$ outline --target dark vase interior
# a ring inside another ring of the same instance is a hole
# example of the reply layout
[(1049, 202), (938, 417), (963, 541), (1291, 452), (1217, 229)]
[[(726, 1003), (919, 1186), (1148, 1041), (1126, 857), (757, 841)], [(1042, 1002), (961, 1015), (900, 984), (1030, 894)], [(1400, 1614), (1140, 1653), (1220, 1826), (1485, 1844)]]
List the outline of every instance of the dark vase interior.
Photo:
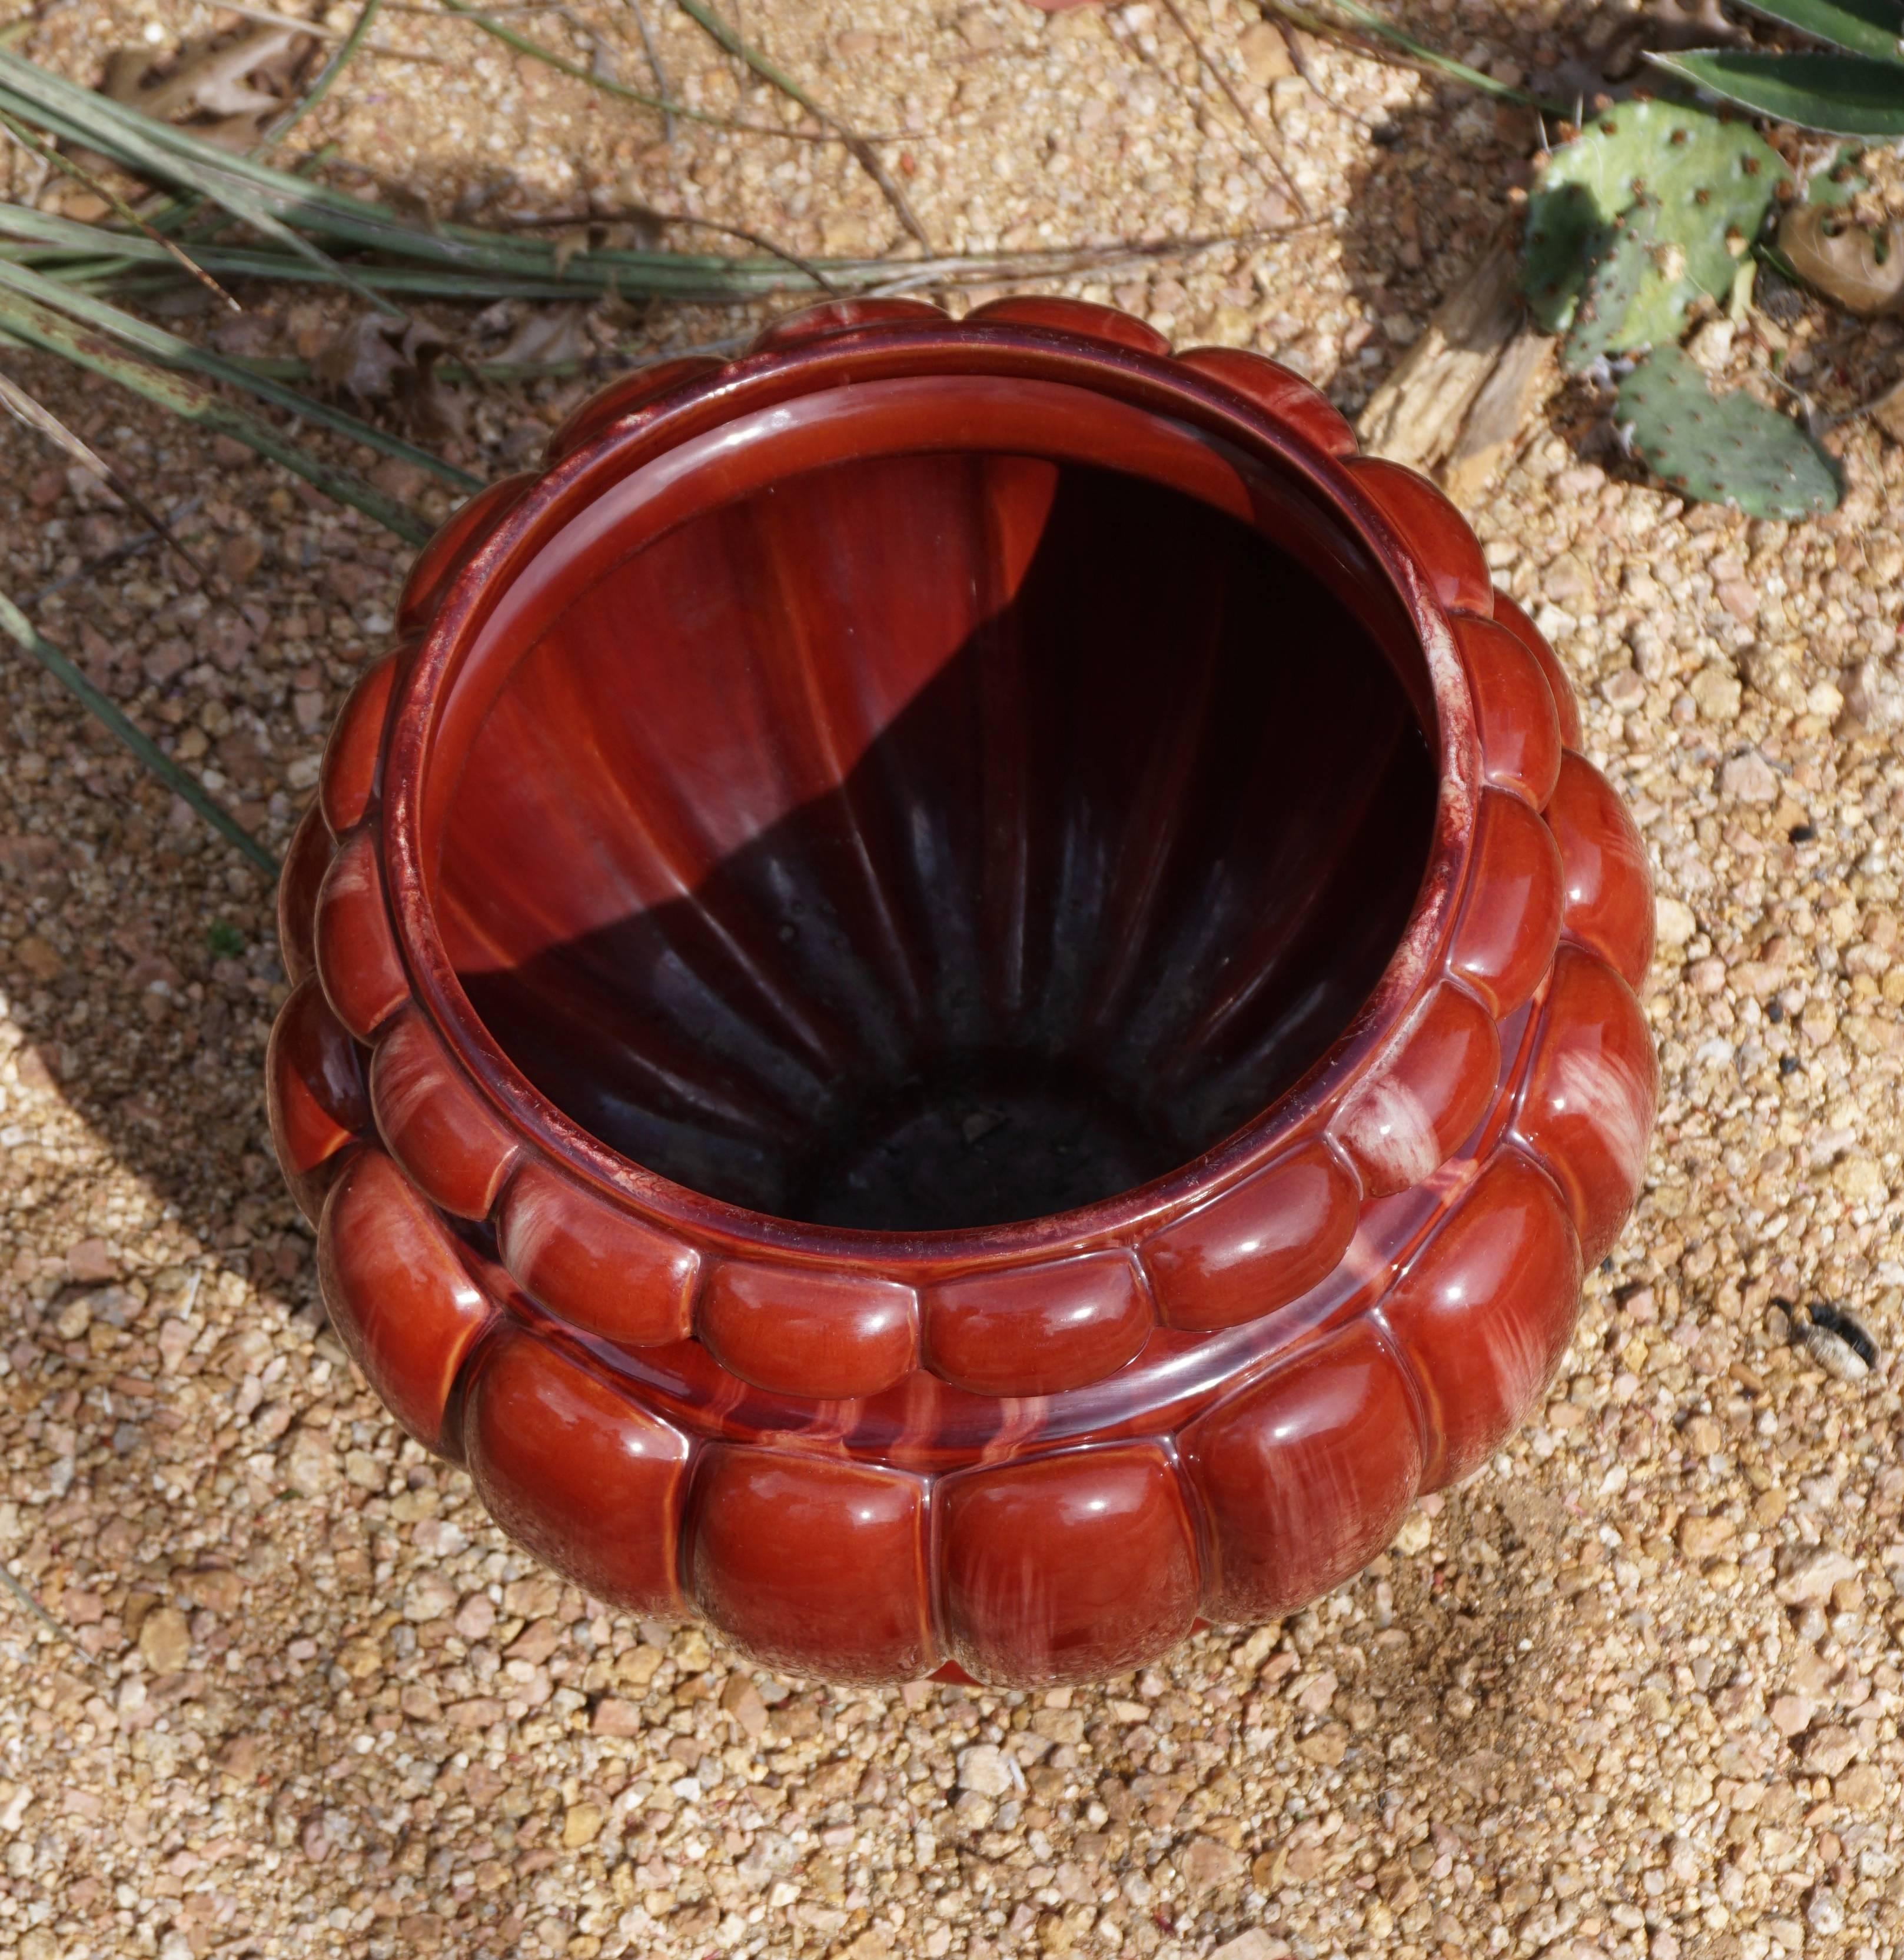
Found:
[(841, 463), (786, 479), (689, 520), (608, 570), (517, 659), (477, 728), (444, 809), (434, 895), (446, 947), (477, 1013), (521, 1071), (575, 1121), (625, 1156), (701, 1193), (784, 1217), (851, 1227), (927, 1231), (1011, 1222), (1107, 1198), (1183, 1164), (1260, 1111), (1314, 1064), (1366, 999), (1396, 946), (1418, 891), (1434, 822), (1436, 772), (1417, 712), (1374, 638), (1296, 558), (1237, 519), (1135, 476), (1009, 455), (934, 453)]

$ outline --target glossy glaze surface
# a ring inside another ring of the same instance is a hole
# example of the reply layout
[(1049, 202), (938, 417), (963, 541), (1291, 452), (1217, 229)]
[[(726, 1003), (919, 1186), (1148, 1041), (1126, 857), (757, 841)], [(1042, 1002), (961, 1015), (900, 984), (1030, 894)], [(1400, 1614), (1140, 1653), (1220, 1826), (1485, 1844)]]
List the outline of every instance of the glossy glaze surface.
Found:
[(1432, 830), (1434, 783), (1425, 740), (1381, 651), (1313, 578), (1238, 521), (1132, 478), (1028, 458), (944, 452), (839, 463), (757, 492), (673, 530), (572, 603), (509, 674), (473, 740), (444, 818), (437, 915), (463, 990), (511, 1059), (575, 1122), (638, 1163), (714, 1197), (793, 1220), (902, 1232), (986, 1226), (1071, 1209), (1144, 1184), (1217, 1142), (1304, 1073), (1371, 991), (1412, 908)]
[(288, 1001), (271, 1046), (271, 1112), (287, 1176), (319, 1227), (325, 1294), (341, 1335), (404, 1426), (469, 1468), (504, 1527), (596, 1596), (661, 1615), (697, 1612), (778, 1666), (886, 1680), (946, 1667), (1023, 1683), (1089, 1678), (1161, 1652), (1200, 1615), (1247, 1621), (1316, 1597), (1378, 1551), (1414, 1495), (1469, 1471), (1515, 1424), (1565, 1349), (1583, 1267), (1609, 1243), (1638, 1186), (1654, 1095), (1651, 1048), (1633, 991), (1651, 949), (1651, 897), (1632, 827), (1590, 765), (1552, 651), (1488, 582), (1473, 536), (1431, 485), (1355, 453), (1336, 411), (1293, 375), (1231, 349), (1172, 357), (1149, 328), (1102, 310), (1045, 301), (995, 305), (955, 326), (919, 302), (842, 303), (780, 323), (740, 361), (629, 377), (557, 432), (548, 469), (485, 492), (419, 558), (393, 651), (341, 718), (283, 887)]

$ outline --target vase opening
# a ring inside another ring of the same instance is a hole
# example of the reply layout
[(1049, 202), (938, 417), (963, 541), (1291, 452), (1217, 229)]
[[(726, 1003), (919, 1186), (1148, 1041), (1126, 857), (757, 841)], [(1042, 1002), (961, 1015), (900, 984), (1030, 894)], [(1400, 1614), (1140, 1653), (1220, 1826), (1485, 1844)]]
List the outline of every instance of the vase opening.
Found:
[(447, 958), (493, 1043), (565, 1115), (626, 1158), (708, 1198), (810, 1225), (905, 1232), (989, 1227), (1093, 1204), (1173, 1172), (1262, 1112), (1327, 1053), (1371, 995), (1409, 927), (1435, 833), (1438, 777), (1422, 656), (1368, 552), (1323, 509), (1278, 534), (1287, 486), (1248, 520), (1148, 476), (995, 446), (849, 457), (719, 491), (640, 536), (596, 523), (587, 571), (451, 677), (465, 711), (437, 718), (425, 834), (428, 892)]

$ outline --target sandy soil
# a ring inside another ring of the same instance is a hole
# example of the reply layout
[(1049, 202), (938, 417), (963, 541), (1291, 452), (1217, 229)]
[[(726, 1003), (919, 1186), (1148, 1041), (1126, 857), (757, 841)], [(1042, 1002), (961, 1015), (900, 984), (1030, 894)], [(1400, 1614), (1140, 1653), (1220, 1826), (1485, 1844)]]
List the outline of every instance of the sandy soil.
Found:
[[(1851, 494), (1832, 520), (1794, 527), (1678, 504), (1594, 450), (1591, 412), (1561, 397), (1473, 513), (1500, 581), (1537, 613), (1580, 685), (1592, 755), (1632, 801), (1660, 879), (1661, 943), (1651, 998), (1665, 1088), (1645, 1197), (1588, 1303), (1546, 1410), (1476, 1478), (1422, 1507), (1364, 1577), (1285, 1626), (1205, 1633), (1159, 1669), (1077, 1692), (834, 1691), (758, 1672), (704, 1637), (605, 1614), (504, 1545), (458, 1474), (425, 1459), (361, 1389), (315, 1306), (308, 1240), (269, 1160), (259, 1071), (281, 978), (262, 883), (27, 667), (9, 665), (0, 750), (0, 1558), (62, 1631), (0, 1596), (0, 1949), (33, 1959), (301, 1955), (1208, 1955), (1877, 1956), (1904, 1947), (1900, 1255), (1899, 667), (1904, 457), (1861, 422), (1841, 431)], [(1529, 118), (1343, 54), (1313, 51), (1318, 94), (1231, 8), (1183, 3), (1260, 125), (1247, 134), (1161, 6), (1046, 18), (1017, 4), (745, 4), (747, 30), (864, 127), (919, 131), (890, 154), (934, 243), (951, 250), (1281, 230), (1067, 288), (1118, 300), (1174, 335), (1275, 352), (1357, 406), (1508, 212), (1535, 137)], [(161, 552), (89, 569), (137, 529), (21, 430), (0, 428), (0, 581), (142, 722), (282, 845), (342, 690), (386, 635), (403, 550), (272, 469), (10, 350), (4, 364), (109, 450), (242, 588), (237, 609), (215, 605)], [(585, 215), (643, 202), (761, 228), (797, 250), (879, 251), (900, 239), (891, 210), (841, 151), (657, 125), (438, 17), (388, 8), (380, 33), (450, 65), (367, 60), (305, 132), (445, 212)], [(1415, 29), (1481, 63), (1551, 68), (1581, 45), (1590, 17), (1435, 0), (1404, 10)], [(103, 49), (145, 39), (161, 56), (215, 16), (148, 2), (56, 11), (25, 49), (92, 80)], [(1842, 407), (1890, 380), (1896, 329), (1845, 329), (1816, 309), (1790, 329), (1793, 373)], [(693, 100), (771, 121), (780, 110), (663, 0), (648, 0), (664, 63)], [(525, 457), (584, 384), (551, 382), (472, 403), (461, 453), (486, 472)], [(1790, 1343), (1778, 1297), (1846, 1302), (1881, 1346), (1877, 1369), (1848, 1382)], [(744, 332), (747, 317), (708, 308), (597, 327), (621, 351)], [(256, 348), (309, 352), (335, 310), (260, 294)], [(632, 11), (601, 0), (569, 9), (645, 84)], [(528, 25), (585, 61), (588, 47), (552, 14)], [(1766, 336), (1745, 332), (1723, 358), (1763, 368)], [(1286, 159), (1308, 221), (1265, 158)]]

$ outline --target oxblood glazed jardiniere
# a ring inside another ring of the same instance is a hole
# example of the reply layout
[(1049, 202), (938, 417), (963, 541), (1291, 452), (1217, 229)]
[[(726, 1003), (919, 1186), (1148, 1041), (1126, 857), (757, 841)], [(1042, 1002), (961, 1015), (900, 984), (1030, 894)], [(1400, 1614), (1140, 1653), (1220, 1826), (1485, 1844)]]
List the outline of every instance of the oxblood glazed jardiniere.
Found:
[(1584, 1266), (1605, 1252), (1637, 1189), (1654, 1102), (1654, 1061), (1635, 991), (1650, 954), (1651, 902), (1637, 836), (1579, 745), (1567, 682), (1445, 499), (1406, 469), (1365, 458), (1322, 395), (1251, 354), (1187, 352), (1106, 309), (1039, 299), (984, 307), (960, 323), (916, 303), (843, 303), (782, 321), (734, 363), (678, 362), (610, 388), (555, 437), (546, 470), (495, 485), (448, 524), (411, 575), (395, 651), (365, 676), (341, 718), (282, 886), (288, 999), (269, 1064), (277, 1147), (319, 1236), (323, 1290), (340, 1336), (409, 1432), (464, 1464), (501, 1525), (592, 1595), (652, 1616), (701, 1615), (769, 1662), (818, 1675), (890, 1680), (947, 1667), (1023, 1684), (1098, 1676), (1158, 1654), (1196, 1622), (1275, 1617), (1333, 1587), (1383, 1545), (1412, 1498), (1471, 1471), (1512, 1429), (1566, 1346)]

